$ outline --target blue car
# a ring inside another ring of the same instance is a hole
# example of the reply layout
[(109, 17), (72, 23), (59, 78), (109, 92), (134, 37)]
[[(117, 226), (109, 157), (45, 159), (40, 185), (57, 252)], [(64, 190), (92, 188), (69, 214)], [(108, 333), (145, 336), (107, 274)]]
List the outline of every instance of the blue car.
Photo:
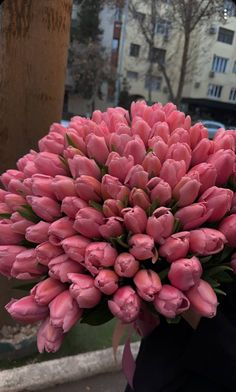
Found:
[(216, 132), (219, 128), (221, 128), (225, 129), (225, 125), (222, 123), (216, 121), (210, 120), (200, 120), (205, 127), (208, 128), (208, 134), (210, 139), (213, 139)]

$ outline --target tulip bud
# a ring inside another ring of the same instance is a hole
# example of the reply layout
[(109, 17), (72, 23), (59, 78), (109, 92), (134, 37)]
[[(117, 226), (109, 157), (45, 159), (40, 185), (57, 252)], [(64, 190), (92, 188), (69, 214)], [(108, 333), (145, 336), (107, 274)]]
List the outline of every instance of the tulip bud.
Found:
[(20, 195), (15, 194), (11, 193), (7, 193), (5, 197), (5, 202), (7, 205), (11, 210), (12, 211), (17, 211), (21, 206), (26, 204), (26, 202), (25, 198)]
[(200, 278), (202, 274), (202, 267), (200, 262), (197, 257), (193, 256), (192, 258), (188, 259), (179, 259), (172, 263), (169, 270), (168, 277), (172, 285), (182, 291), (188, 290), (200, 281)]
[(168, 238), (166, 240), (164, 244), (160, 246), (159, 251), (160, 256), (164, 258), (169, 262), (172, 262), (181, 258), (185, 258), (187, 254), (189, 249), (189, 239), (190, 233), (186, 231), (182, 232), (180, 232), (172, 235)]
[(49, 197), (54, 199), (55, 198), (52, 186), (53, 177), (51, 176), (46, 175), (42, 174), (34, 174), (31, 178), (31, 186), (33, 195), (38, 196), (44, 196)]
[(133, 188), (131, 192), (129, 197), (129, 201), (132, 206), (138, 206), (145, 210), (147, 210), (151, 205), (150, 200), (147, 194), (144, 190), (135, 188)]
[(145, 171), (148, 173), (149, 177), (155, 177), (159, 175), (161, 167), (161, 163), (159, 159), (154, 152), (149, 152), (145, 157), (142, 163), (142, 165)]
[(64, 250), (68, 257), (80, 263), (84, 261), (86, 247), (90, 244), (90, 240), (80, 235), (75, 235), (64, 239), (61, 243), (61, 244)]
[(27, 249), (17, 255), (13, 264), (11, 271), (11, 276), (16, 278), (20, 280), (30, 280), (34, 278), (44, 274), (46, 270), (47, 269), (43, 266), (39, 265), (36, 259), (35, 250), (33, 249)]
[(172, 159), (176, 161), (181, 161), (182, 159), (185, 163), (187, 171), (190, 165), (192, 154), (192, 152), (189, 146), (189, 144), (183, 142), (183, 143), (178, 142), (173, 144), (169, 147), (167, 152), (166, 159)]
[(201, 140), (207, 140), (208, 136), (208, 129), (204, 127), (205, 126), (201, 123), (197, 123), (191, 127), (189, 131), (191, 144), (191, 148), (194, 149), (197, 145), (197, 144), (201, 142)]
[(201, 185), (200, 181), (196, 178), (196, 179), (185, 176), (176, 184), (176, 185), (173, 190), (173, 196), (178, 202), (178, 207), (182, 207), (190, 205), (195, 201), (198, 196)]
[(99, 228), (104, 222), (104, 217), (102, 213), (91, 207), (87, 207), (80, 209), (75, 218), (74, 226), (75, 230), (86, 237), (91, 238), (99, 238), (100, 236)]
[(146, 233), (150, 236), (153, 237), (154, 241), (160, 243), (160, 244), (164, 242), (164, 239), (168, 237), (172, 234), (174, 226), (174, 217), (170, 211), (170, 209), (164, 207), (160, 207), (153, 212), (152, 216), (148, 218), (146, 229)]
[(67, 148), (70, 147), (69, 144), (72, 140), (72, 142), (77, 149), (79, 154), (86, 154), (86, 145), (84, 140), (82, 136), (77, 133), (74, 129), (70, 128), (68, 128), (66, 132), (66, 136), (65, 136)]
[(3, 219), (1, 220), (0, 221), (0, 245), (18, 245), (23, 239), (23, 235), (21, 234), (16, 233), (13, 231), (12, 222), (8, 219)]
[(171, 133), (172, 132), (177, 128), (178, 128), (183, 126), (185, 121), (185, 115), (183, 112), (176, 110), (172, 111), (171, 112), (167, 117), (167, 122), (169, 125)]
[(214, 153), (214, 143), (213, 141), (206, 138), (203, 138), (195, 147), (193, 151), (192, 152), (192, 156), (191, 165), (194, 166), (199, 164), (203, 162), (206, 162), (210, 155)]
[(165, 205), (170, 202), (172, 196), (172, 192), (171, 188), (169, 184), (163, 180), (157, 177), (153, 177), (147, 184), (147, 188), (150, 192), (150, 197), (152, 202), (157, 201), (159, 205)]
[(16, 212), (11, 215), (12, 226), (11, 224), (11, 226), (12, 230), (16, 233), (25, 235), (26, 229), (30, 226), (32, 226), (32, 222), (27, 219), (22, 217), (19, 212)]
[(142, 233), (144, 233), (146, 228), (147, 222), (147, 217), (145, 212), (141, 207), (137, 206), (136, 206), (132, 208), (126, 208), (122, 210), (122, 214), (124, 218), (124, 223), (126, 227), (127, 230), (130, 231), (135, 234)]
[(79, 197), (87, 202), (91, 200), (98, 202), (101, 200), (101, 183), (96, 179), (94, 177), (82, 175), (83, 176), (81, 176), (75, 180), (75, 189)]
[(120, 216), (121, 211), (123, 208), (123, 204), (120, 200), (108, 199), (104, 201), (103, 208), (103, 212), (105, 216), (105, 217), (110, 218), (108, 217)]
[(129, 188), (125, 186), (115, 177), (111, 176), (107, 174), (103, 176), (102, 181), (101, 187), (102, 195), (104, 199), (113, 199), (123, 201), (127, 198), (128, 198), (130, 192)]
[(69, 289), (72, 296), (77, 302), (80, 308), (92, 308), (94, 307), (100, 302), (101, 298), (101, 294), (100, 290), (97, 289), (94, 284), (94, 280), (91, 276), (83, 274), (73, 273), (69, 273), (69, 276), (68, 274), (69, 279), (72, 283)]
[(133, 187), (141, 188), (145, 188), (148, 182), (148, 174), (145, 170), (144, 172), (143, 166), (139, 165), (134, 165), (129, 171), (125, 179), (125, 184), (129, 186), (129, 188), (135, 188)]
[(105, 141), (105, 138), (103, 137), (98, 136), (92, 133), (87, 136), (86, 140), (87, 152), (89, 157), (95, 159), (98, 163), (102, 164), (106, 164), (105, 163), (109, 154), (109, 151)]
[(186, 295), (190, 302), (192, 308), (198, 313), (202, 316), (210, 318), (214, 317), (216, 315), (217, 307), (218, 303), (216, 295), (212, 288), (206, 281), (202, 280), (199, 280), (201, 281), (191, 288), (186, 292)]
[(159, 159), (162, 164), (165, 161), (167, 152), (168, 150), (168, 145), (158, 136), (154, 136), (156, 137), (151, 138), (148, 143), (150, 149), (151, 147), (153, 151)]
[(189, 247), (190, 252), (194, 253), (194, 254), (206, 256), (218, 253), (224, 248), (224, 245), (227, 241), (224, 234), (217, 230), (213, 229), (205, 228), (201, 228), (203, 229), (194, 230), (190, 232), (190, 249)]
[(0, 178), (1, 178), (1, 181), (5, 188), (6, 189), (8, 189), (8, 186), (10, 182), (12, 179), (22, 180), (25, 178), (25, 174), (22, 171), (10, 169), (3, 173)]
[(209, 218), (208, 217), (208, 221), (212, 222), (213, 221), (218, 221), (222, 219), (226, 213), (230, 210), (233, 197), (233, 193), (230, 189), (219, 188), (215, 186), (213, 186), (204, 192), (201, 196), (199, 200), (205, 202), (206, 204), (207, 210), (211, 210), (211, 214)]
[(127, 157), (130, 155), (133, 156), (134, 160), (134, 164), (141, 164), (144, 158), (146, 153), (146, 149), (144, 144), (141, 138), (137, 135), (131, 140), (130, 141), (129, 140), (124, 149), (123, 155)]
[(220, 223), (219, 230), (225, 236), (229, 246), (234, 247), (232, 248), (236, 247), (236, 214), (233, 214), (229, 216), (223, 219), (224, 220)]
[(155, 123), (152, 128), (152, 135), (155, 136), (160, 136), (166, 144), (167, 143), (168, 143), (170, 136), (170, 132), (168, 124), (165, 122), (164, 122), (158, 121), (160, 122)]
[(21, 298), (20, 300), (12, 299), (5, 307), (5, 308), (10, 315), (18, 322), (23, 323), (28, 323), (32, 324), (39, 321), (44, 319), (47, 316), (48, 312), (48, 307), (39, 305), (36, 303), (32, 295)]
[(56, 257), (52, 259), (51, 260), (48, 265), (49, 269), (49, 276), (55, 279), (57, 279), (64, 283), (69, 281), (68, 274), (71, 273), (82, 273), (83, 271), (83, 267), (78, 263), (70, 259), (66, 254), (62, 254), (62, 255)]
[(63, 217), (54, 222), (50, 225), (48, 230), (49, 240), (53, 245), (60, 245), (61, 241), (65, 239), (66, 238), (70, 237), (76, 233), (75, 228), (74, 230), (73, 225), (74, 221), (71, 219), (67, 217)]
[(175, 187), (175, 186), (186, 173), (186, 165), (184, 160), (176, 161), (173, 159), (167, 159), (163, 164), (160, 173), (160, 178), (161, 178), (171, 186), (171, 188)]
[(85, 267), (90, 271), (92, 275), (96, 275), (102, 267), (109, 267), (114, 265), (116, 257), (117, 257), (117, 252), (109, 243), (105, 242), (93, 242), (88, 245), (85, 252)]
[(134, 282), (137, 288), (137, 291), (140, 297), (149, 302), (151, 302), (154, 300), (155, 296), (161, 289), (162, 285), (161, 286), (161, 281), (157, 273), (152, 270), (148, 269), (150, 270), (141, 270), (137, 272), (134, 278)]
[(108, 239), (112, 237), (117, 237), (123, 234), (124, 229), (122, 223), (123, 223), (123, 219), (118, 217), (111, 217), (107, 219), (105, 224), (100, 226), (99, 229), (99, 231), (100, 233), (103, 238)]
[(65, 197), (70, 196), (76, 196), (74, 181), (74, 180), (68, 177), (59, 175), (57, 177), (56, 175), (52, 182), (52, 188), (55, 195), (57, 199), (58, 200), (62, 201)]
[(35, 158), (34, 163), (38, 171), (38, 173), (45, 174), (54, 177), (57, 175), (67, 175), (66, 170), (64, 165), (61, 161), (58, 155), (50, 152), (39, 152)]
[(58, 295), (67, 288), (67, 287), (57, 280), (51, 278), (47, 278), (47, 279), (40, 282), (35, 286), (32, 288), (30, 292), (37, 304), (42, 305), (47, 305)]
[(178, 315), (189, 309), (190, 305), (188, 298), (179, 290), (176, 288), (169, 285), (163, 285), (161, 290), (160, 290), (158, 294), (156, 294), (154, 301), (154, 306), (157, 311), (164, 316), (170, 318), (174, 318)]
[(68, 159), (68, 164), (72, 175), (75, 179), (83, 175), (93, 177), (98, 180), (100, 180), (101, 176), (101, 171), (100, 169), (94, 160), (84, 156), (80, 155), (75, 155), (72, 159)]
[(78, 304), (76, 302), (72, 297), (68, 289), (59, 294), (51, 301), (49, 305), (50, 313), (50, 321), (53, 326), (58, 328), (62, 328), (64, 333), (68, 332), (76, 323), (82, 316), (83, 310), (79, 308)]
[(77, 197), (71, 196), (64, 198), (61, 205), (61, 212), (66, 214), (69, 218), (73, 218), (74, 219), (77, 213), (80, 209), (88, 206), (88, 203), (85, 201)]
[(216, 180), (215, 184), (218, 186), (225, 184), (233, 172), (235, 160), (235, 152), (230, 149), (228, 150), (223, 150), (221, 149), (216, 152), (209, 157), (207, 162), (211, 164), (216, 168), (217, 174)]
[(39, 140), (38, 144), (40, 152), (44, 152), (45, 151), (56, 154), (62, 154), (65, 146), (64, 140), (64, 136), (56, 132), (49, 132), (48, 134)]
[(112, 314), (120, 319), (124, 323), (131, 323), (137, 319), (140, 311), (141, 303), (140, 299), (133, 289), (129, 286), (125, 286), (118, 289), (111, 300), (108, 301), (108, 306)]
[(111, 152), (108, 157), (107, 162), (106, 160), (106, 165), (108, 168), (108, 173), (112, 176), (118, 178), (123, 183), (129, 171), (133, 166), (134, 164), (134, 160), (132, 156), (131, 155), (127, 157), (121, 156), (116, 152)]
[[(124, 134), (111, 133), (109, 136), (109, 144), (110, 150), (114, 150), (122, 156), (123, 156), (124, 150), (128, 142), (132, 140), (132, 137), (128, 134), (124, 133)], [(132, 157), (132, 154), (131, 155)]]
[(10, 245), (0, 245), (0, 273), (5, 276), (7, 277), (11, 277), (11, 270), (17, 255), (26, 250), (27, 249), (22, 246)]
[(177, 143), (190, 145), (190, 136), (188, 131), (182, 128), (180, 128), (178, 127), (172, 131), (169, 139), (168, 144), (170, 146)]
[(138, 119), (135, 121), (133, 120), (131, 128), (133, 135), (138, 135), (142, 140), (146, 147), (151, 134), (151, 129), (147, 122), (142, 119)]
[(118, 277), (114, 271), (106, 269), (101, 269), (103, 270), (100, 270), (94, 281), (94, 285), (103, 293), (107, 295), (112, 295), (118, 288)]
[(34, 225), (32, 225), (26, 228), (25, 238), (29, 241), (35, 243), (39, 244), (48, 240), (48, 231), (50, 224), (50, 223), (42, 221), (40, 221), (40, 222)]
[(202, 185), (201, 186), (200, 190), (200, 194), (204, 192), (207, 189), (215, 185), (217, 174), (216, 168), (211, 164), (209, 163), (201, 163), (197, 165), (192, 167), (190, 171), (188, 173), (188, 177), (196, 176), (196, 173), (199, 177), (199, 180)]
[(121, 277), (132, 277), (135, 275), (139, 268), (139, 262), (129, 253), (122, 253), (116, 258), (115, 262), (114, 267), (115, 272)]
[(57, 218), (61, 215), (60, 210), (60, 205), (54, 200), (50, 198), (45, 196), (41, 197), (33, 196), (26, 196), (26, 199), (29, 204), (32, 208), (33, 210), (39, 217), (48, 222), (51, 222)]
[(154, 247), (154, 242), (153, 238), (145, 234), (134, 234), (129, 240), (130, 250), (129, 250), (132, 255), (139, 260), (145, 260), (151, 258), (155, 261), (156, 261), (157, 257), (157, 255), (156, 251)]
[(44, 350), (49, 353), (58, 351), (63, 341), (64, 336), (63, 331), (61, 328), (56, 328), (50, 324), (50, 318), (48, 317), (41, 325), (38, 331), (37, 336), (37, 343), (38, 351), (42, 354)]
[(35, 248), (35, 256), (38, 263), (46, 266), (49, 264), (50, 260), (62, 254), (63, 254), (63, 250), (61, 247), (53, 245), (49, 242), (47, 241), (39, 245)]

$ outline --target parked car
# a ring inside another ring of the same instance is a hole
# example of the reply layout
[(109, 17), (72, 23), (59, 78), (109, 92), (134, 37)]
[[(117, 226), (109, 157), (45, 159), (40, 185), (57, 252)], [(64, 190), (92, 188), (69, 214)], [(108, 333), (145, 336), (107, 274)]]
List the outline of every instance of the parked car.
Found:
[(210, 140), (211, 138), (212, 140), (216, 132), (219, 128), (221, 128), (225, 129), (225, 125), (222, 123), (216, 121), (208, 120), (200, 120), (205, 127), (208, 128), (208, 132)]

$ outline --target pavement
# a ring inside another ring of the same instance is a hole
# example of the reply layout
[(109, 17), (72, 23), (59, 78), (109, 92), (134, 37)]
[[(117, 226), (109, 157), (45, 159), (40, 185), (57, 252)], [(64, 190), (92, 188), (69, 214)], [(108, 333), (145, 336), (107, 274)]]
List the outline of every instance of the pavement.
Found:
[[(122, 372), (110, 372), (112, 373), (101, 374), (94, 377), (89, 378), (70, 383), (62, 384), (64, 385), (59, 385), (49, 388), (43, 389), (43, 392), (120, 392), (124, 392), (126, 384), (125, 378)], [(42, 390), (38, 390), (34, 392), (42, 392)]]

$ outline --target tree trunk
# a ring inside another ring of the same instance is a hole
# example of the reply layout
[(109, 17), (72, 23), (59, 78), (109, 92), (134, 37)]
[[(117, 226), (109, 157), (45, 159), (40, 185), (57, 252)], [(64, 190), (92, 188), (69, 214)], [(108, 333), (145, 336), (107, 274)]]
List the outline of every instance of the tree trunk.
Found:
[(181, 62), (180, 75), (177, 92), (176, 97), (174, 101), (178, 108), (179, 106), (181, 101), (184, 85), (186, 74), (187, 63), (188, 59), (188, 55), (190, 39), (190, 30), (189, 32), (188, 29), (185, 31), (184, 38), (184, 44), (182, 58)]
[[(30, 149), (37, 147), (37, 140), (46, 134), (51, 123), (55, 121), (60, 121), (63, 104), (65, 75), (66, 71), (71, 16), (72, 0), (5, 0), (0, 7), (0, 157), (0, 173), (4, 170), (15, 166), (15, 161)], [(12, 295), (10, 283), (4, 278), (0, 277), (1, 290), (0, 313), (0, 326), (11, 320), (3, 309), (3, 303), (7, 302)]]
[(72, 0), (5, 0), (1, 6), (0, 25), (0, 152), (1, 158), (0, 171), (13, 167), (17, 158), (26, 153), (29, 149), (37, 147), (37, 140), (47, 133), (50, 123), (60, 120), (63, 104), (65, 75), (66, 69), (70, 27)]

